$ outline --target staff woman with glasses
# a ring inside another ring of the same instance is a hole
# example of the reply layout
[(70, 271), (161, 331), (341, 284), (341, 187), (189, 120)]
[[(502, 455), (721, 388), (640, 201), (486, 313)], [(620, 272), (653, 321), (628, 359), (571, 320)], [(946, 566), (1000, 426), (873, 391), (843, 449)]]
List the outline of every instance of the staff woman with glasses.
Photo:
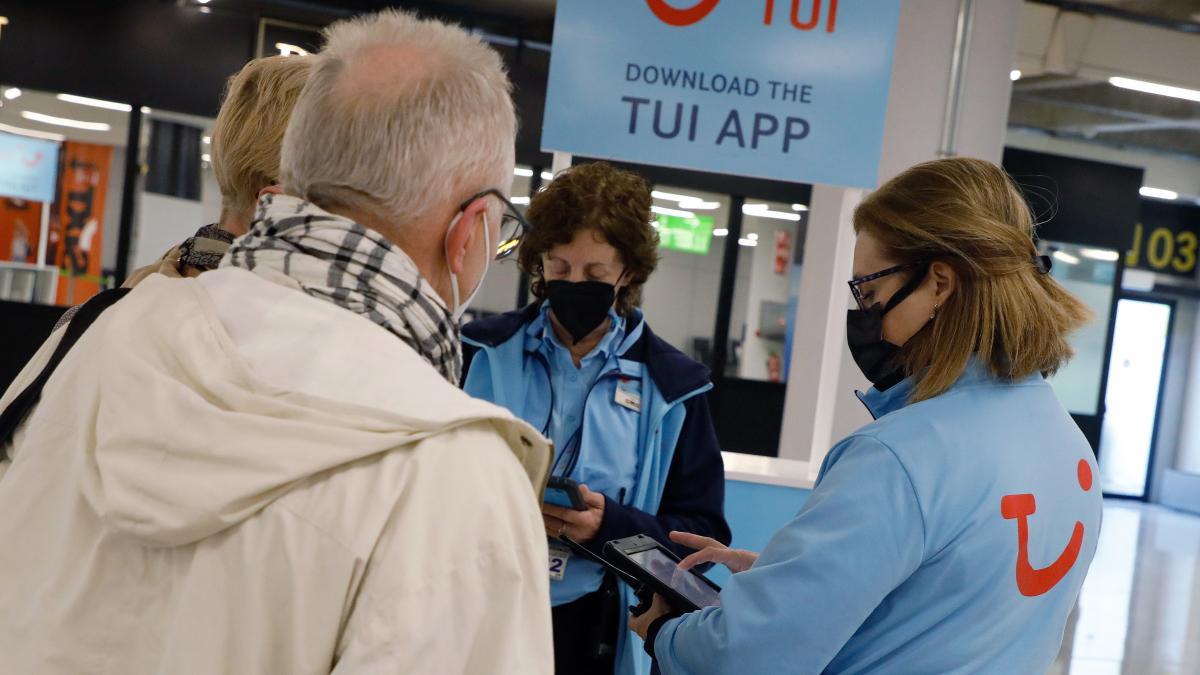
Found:
[(1093, 452), (1045, 379), (1073, 356), (1067, 336), (1087, 320), (1089, 311), (1049, 275), (1049, 260), (1036, 255), (1031, 214), (1017, 187), (1000, 168), (981, 160), (949, 159), (917, 165), (876, 190), (856, 209), (853, 295), (857, 305), (847, 316), (848, 343), (855, 361), (875, 386), (860, 398), (876, 419), (836, 445), (825, 459), (815, 488), (796, 516), (757, 555), (675, 532), (672, 537), (701, 549), (683, 563), (720, 561), (736, 572), (720, 593), (720, 605), (679, 616), (660, 598), (632, 623), (664, 673), (1045, 673), (1051, 666), (1097, 545), (1102, 503)]
[(727, 543), (731, 536), (723, 515), (724, 469), (704, 393), (711, 388), (708, 370), (654, 335), (638, 307), (642, 288), (657, 264), (657, 233), (651, 225), (650, 187), (639, 177), (601, 162), (575, 167), (563, 173), (533, 199), (527, 214), (533, 226), (521, 248), (520, 264), (538, 301), (523, 310), (470, 324), (463, 329), (469, 368), (465, 381), (465, 391), (503, 406), (543, 431), (557, 446), (552, 476), (578, 481), (586, 507), (583, 511), (543, 503), (544, 524), (551, 544), (549, 566), (557, 673), (634, 673), (637, 661), (648, 661), (624, 625), (631, 594), (595, 563), (573, 554), (561, 541), (568, 538), (598, 553), (607, 541), (644, 533), (683, 552), (666, 534), (682, 528)]

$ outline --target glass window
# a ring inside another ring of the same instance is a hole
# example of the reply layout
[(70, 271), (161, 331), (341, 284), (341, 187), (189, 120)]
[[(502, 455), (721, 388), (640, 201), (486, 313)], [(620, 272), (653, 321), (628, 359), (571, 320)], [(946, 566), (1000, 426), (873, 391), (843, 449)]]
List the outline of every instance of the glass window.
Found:
[(729, 196), (659, 185), (653, 191), (653, 223), (659, 230), (661, 260), (643, 289), (643, 308), (648, 323), (657, 335), (703, 364), (710, 362), (721, 277), (723, 253), (731, 200)]
[(1119, 252), (1091, 248), (1059, 242), (1043, 241), (1039, 246), (1043, 255), (1050, 255), (1053, 260), (1052, 276), (1094, 312), (1094, 320), (1071, 336), (1070, 341), (1076, 353), (1068, 365), (1057, 373), (1050, 381), (1060, 400), (1070, 413), (1092, 416), (1097, 414), (1105, 359), (1108, 328)]
[(0, 299), (51, 304), (80, 304), (111, 283), (110, 272), (114, 265), (124, 171), (124, 152), (130, 106), (122, 103), (0, 85)]
[(743, 224), (739, 247), (738, 269), (730, 327), (728, 359), (725, 365), (725, 374), (731, 377), (776, 382), (785, 382), (794, 324), (806, 227), (807, 206), (747, 199), (743, 208)]

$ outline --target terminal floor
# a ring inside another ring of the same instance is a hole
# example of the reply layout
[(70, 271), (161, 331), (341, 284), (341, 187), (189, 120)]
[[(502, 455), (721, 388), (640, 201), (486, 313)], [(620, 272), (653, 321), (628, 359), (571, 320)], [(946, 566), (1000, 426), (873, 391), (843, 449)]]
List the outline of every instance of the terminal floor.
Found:
[(1049, 675), (1194, 675), (1200, 673), (1200, 517), (1136, 502), (1107, 499), (1098, 550), (1077, 606), (1069, 620), (1062, 650)]

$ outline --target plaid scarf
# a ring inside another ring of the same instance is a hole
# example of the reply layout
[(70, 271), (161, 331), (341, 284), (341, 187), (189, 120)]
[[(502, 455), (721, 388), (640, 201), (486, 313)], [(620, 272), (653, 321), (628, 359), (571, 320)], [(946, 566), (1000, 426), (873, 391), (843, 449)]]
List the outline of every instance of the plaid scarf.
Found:
[(268, 279), (280, 273), (293, 281), (306, 293), (363, 316), (396, 335), (457, 387), (463, 365), (458, 327), (446, 306), (407, 254), (379, 234), (348, 219), (327, 212), (310, 203), (287, 195), (264, 195), (260, 201), (256, 220), (247, 234), (234, 243), (221, 264), (253, 271)]

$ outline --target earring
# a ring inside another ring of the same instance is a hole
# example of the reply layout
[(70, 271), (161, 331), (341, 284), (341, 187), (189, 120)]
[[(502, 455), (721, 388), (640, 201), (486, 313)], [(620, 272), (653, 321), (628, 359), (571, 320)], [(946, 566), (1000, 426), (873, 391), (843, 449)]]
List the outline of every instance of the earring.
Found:
[(936, 319), (937, 313), (940, 308), (940, 303), (935, 303), (935, 304), (929, 318), (932, 320)]

